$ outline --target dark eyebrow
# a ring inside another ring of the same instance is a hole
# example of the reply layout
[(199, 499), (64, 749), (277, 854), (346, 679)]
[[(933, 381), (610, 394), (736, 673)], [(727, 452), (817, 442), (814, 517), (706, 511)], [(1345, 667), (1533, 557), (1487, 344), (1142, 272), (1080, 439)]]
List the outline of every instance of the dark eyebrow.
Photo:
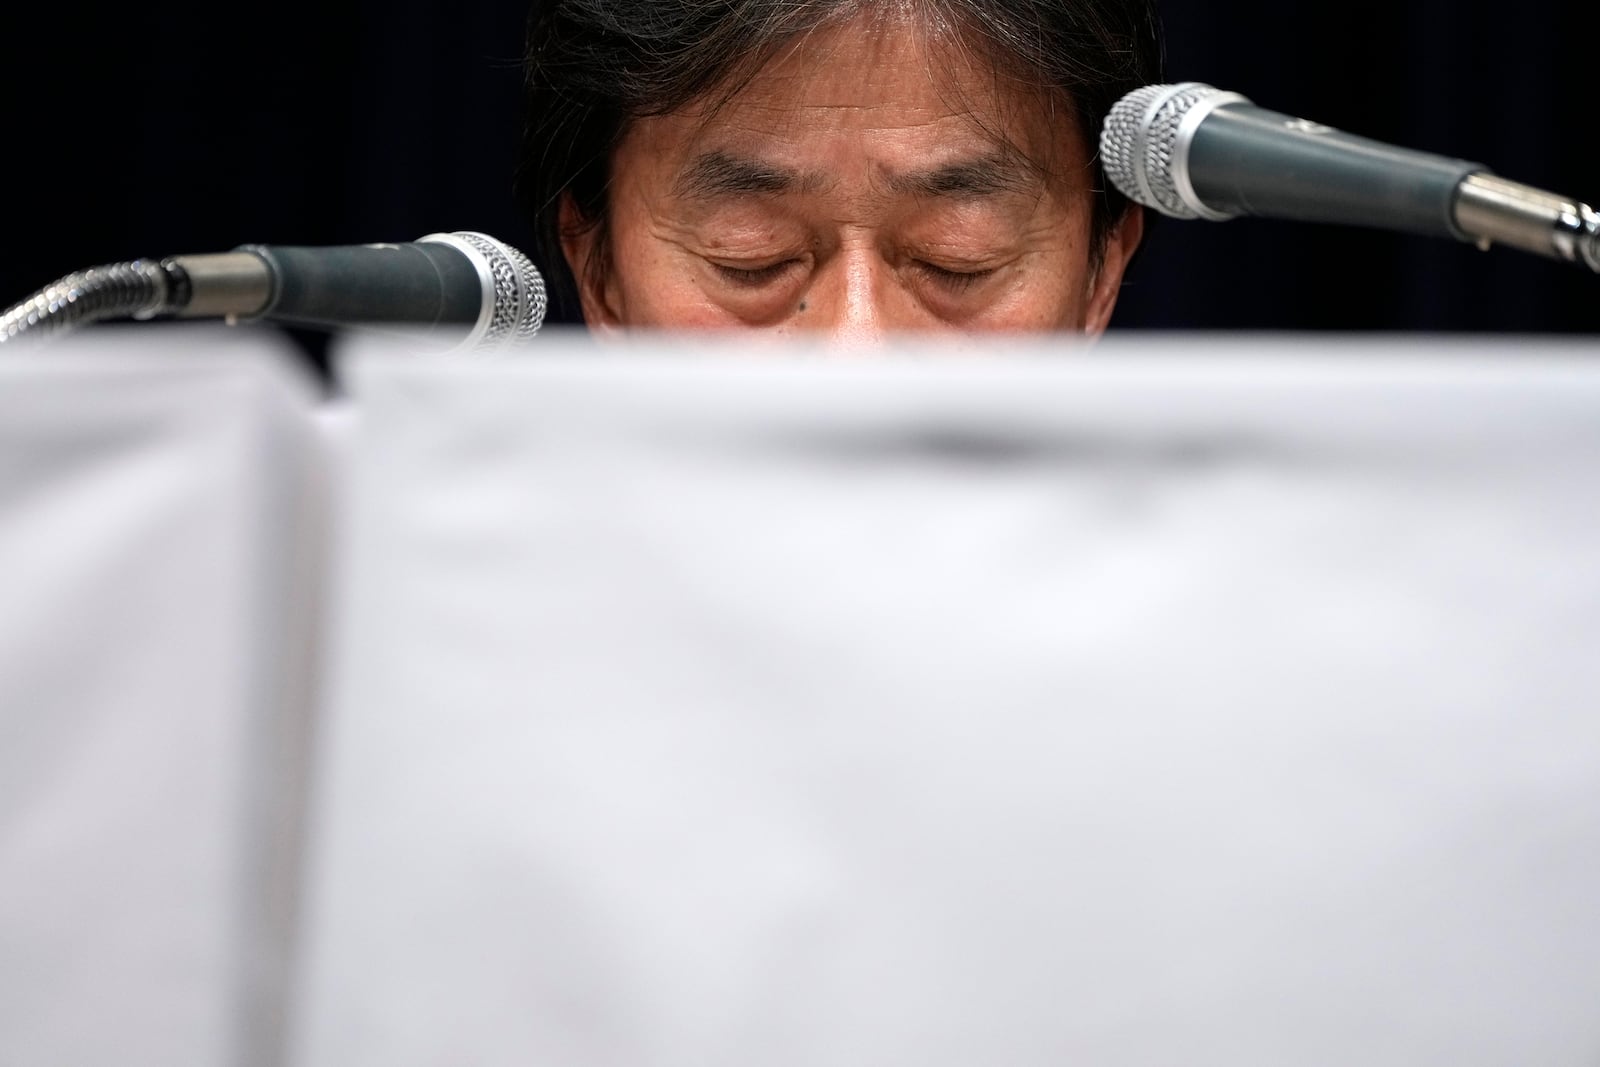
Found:
[(957, 199), (973, 199), (1013, 192), (1034, 185), (1033, 176), (1009, 156), (995, 155), (976, 159), (957, 162), (929, 170), (889, 176), (888, 185), (893, 192)]
[[(697, 156), (679, 174), (674, 184), (674, 194), (683, 199), (711, 200), (729, 197), (775, 195), (799, 189), (814, 189), (826, 183), (820, 175), (806, 175), (756, 160), (714, 151)], [(927, 170), (890, 175), (885, 185), (893, 193), (960, 199), (975, 199), (1017, 191), (1033, 184), (1033, 176), (1011, 157), (998, 154), (949, 164)]]
[(752, 195), (768, 195), (781, 193), (813, 183), (797, 173), (751, 159), (737, 157), (715, 150), (696, 157), (678, 176), (674, 185), (675, 194), (683, 199), (705, 200)]

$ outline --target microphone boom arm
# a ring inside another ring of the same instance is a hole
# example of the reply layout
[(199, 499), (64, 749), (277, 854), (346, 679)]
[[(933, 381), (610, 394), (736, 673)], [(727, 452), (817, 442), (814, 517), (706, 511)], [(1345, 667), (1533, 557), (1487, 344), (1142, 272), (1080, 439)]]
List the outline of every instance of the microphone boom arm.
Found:
[(88, 268), (68, 274), (7, 309), (0, 317), (0, 344), (24, 335), (48, 337), (97, 321), (122, 318), (149, 318), (161, 313), (170, 300), (171, 282), (161, 263), (149, 260), (136, 260)]

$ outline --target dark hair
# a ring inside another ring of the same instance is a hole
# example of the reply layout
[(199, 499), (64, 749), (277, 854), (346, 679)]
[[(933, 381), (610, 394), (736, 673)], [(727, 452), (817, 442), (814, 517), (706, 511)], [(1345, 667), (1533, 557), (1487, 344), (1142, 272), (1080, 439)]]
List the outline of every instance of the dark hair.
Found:
[[(569, 193), (584, 224), (604, 226), (610, 158), (631, 120), (674, 112), (711, 91), (732, 92), (785, 42), (830, 22), (887, 5), (880, 0), (532, 0), (526, 50), (523, 146), (516, 181), (519, 200), (535, 227), (541, 255), (560, 309), (577, 314), (576, 285), (561, 250), (561, 200)], [(1094, 157), (1097, 197), (1092, 222), (1094, 255), (1128, 207), (1128, 200), (1107, 182), (1096, 153), (1098, 131), (1112, 105), (1129, 91), (1160, 80), (1164, 54), (1153, 0), (913, 0), (921, 17), (961, 28), (966, 45), (987, 52), (998, 70), (1023, 72), (1036, 87), (1053, 92), (1071, 109)]]

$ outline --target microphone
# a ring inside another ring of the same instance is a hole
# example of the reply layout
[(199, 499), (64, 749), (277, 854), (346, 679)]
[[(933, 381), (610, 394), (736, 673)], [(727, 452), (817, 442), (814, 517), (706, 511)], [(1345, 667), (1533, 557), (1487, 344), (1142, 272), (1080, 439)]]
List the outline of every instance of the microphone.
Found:
[(1471, 242), (1486, 250), (1496, 243), (1600, 271), (1600, 213), (1578, 201), (1497, 177), (1482, 164), (1394, 147), (1257, 107), (1246, 97), (1197, 82), (1145, 86), (1127, 94), (1110, 111), (1100, 134), (1101, 158), (1109, 179), (1130, 200), (1175, 218), (1221, 221), (1243, 215), (1380, 228)]
[(500, 350), (535, 336), (543, 321), (548, 301), (542, 276), (523, 253), (481, 232), (431, 233), (410, 244), (309, 247), (248, 244), (226, 253), (186, 255), (108, 265), (70, 274), (12, 307), (0, 319), (0, 343), (28, 332), (49, 333), (108, 318), (222, 318), (231, 323), (260, 321), (330, 327), (367, 325), (397, 327), (419, 335), (450, 337), (455, 352)]

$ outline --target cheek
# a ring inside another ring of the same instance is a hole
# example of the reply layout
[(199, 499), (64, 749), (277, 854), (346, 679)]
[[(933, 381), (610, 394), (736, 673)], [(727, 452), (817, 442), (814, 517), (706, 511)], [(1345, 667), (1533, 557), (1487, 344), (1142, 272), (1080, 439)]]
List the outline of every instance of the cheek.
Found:
[(1086, 211), (1064, 221), (1033, 268), (1024, 292), (1029, 311), (1035, 320), (1034, 328), (1079, 330), (1085, 326), (1095, 279), (1090, 253), (1090, 226)]
[(1092, 280), (1087, 258), (1079, 247), (1051, 249), (1022, 265), (1013, 284), (1006, 287), (971, 325), (986, 329), (1044, 331), (1081, 329), (1085, 325)]

